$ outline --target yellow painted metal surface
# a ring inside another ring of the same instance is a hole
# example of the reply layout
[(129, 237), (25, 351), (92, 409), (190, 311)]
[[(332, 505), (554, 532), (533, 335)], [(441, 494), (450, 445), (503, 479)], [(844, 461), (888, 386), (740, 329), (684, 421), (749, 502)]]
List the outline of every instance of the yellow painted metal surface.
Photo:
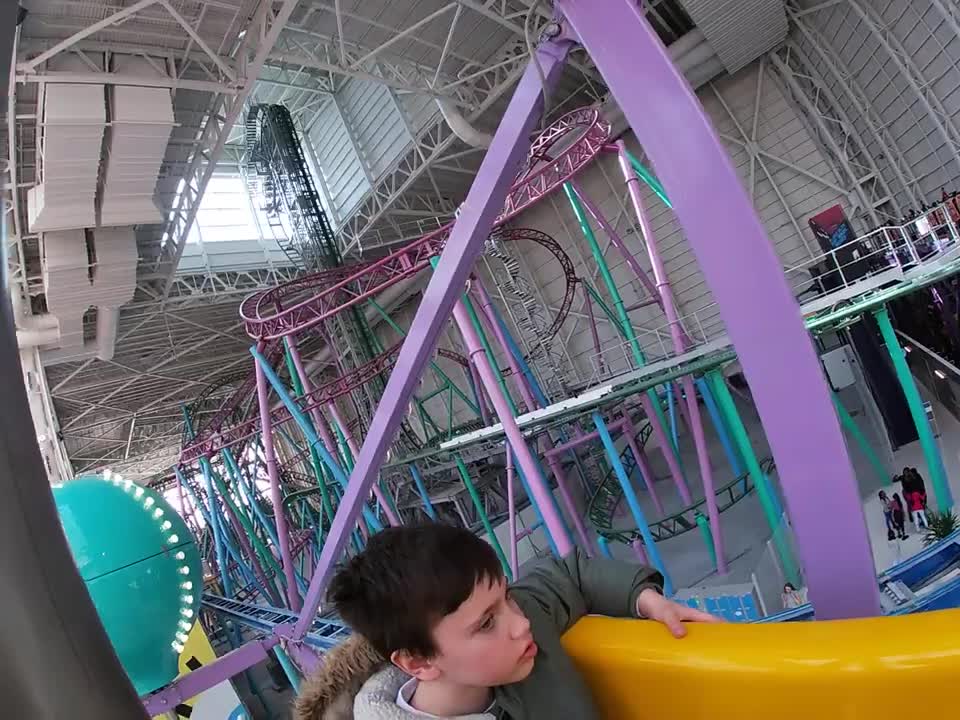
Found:
[(954, 717), (960, 682), (960, 609), (890, 618), (769, 624), (690, 625), (687, 639), (674, 640), (664, 627), (651, 622), (594, 617), (583, 618), (563, 638), (563, 644), (589, 682), (604, 720), (752, 720), (756, 719), (877, 720), (899, 717)]

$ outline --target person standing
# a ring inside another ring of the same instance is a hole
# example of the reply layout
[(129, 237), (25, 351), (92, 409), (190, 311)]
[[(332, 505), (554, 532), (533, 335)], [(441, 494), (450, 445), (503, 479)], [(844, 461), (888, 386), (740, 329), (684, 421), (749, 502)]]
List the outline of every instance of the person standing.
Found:
[(926, 508), (927, 502), (927, 492), (923, 478), (915, 467), (909, 468), (909, 470), (912, 480), (914, 490), (920, 492), (922, 497), (924, 508)]
[(805, 593), (796, 589), (794, 585), (790, 583), (785, 583), (781, 597), (784, 609), (791, 609), (799, 607), (806, 603)]
[(893, 524), (895, 530), (901, 540), (909, 538), (905, 531), (905, 507), (898, 493), (894, 493), (891, 504)]
[(881, 490), (878, 494), (884, 515), (887, 532), (887, 537), (888, 541), (892, 541), (896, 536), (893, 517), (893, 507), (891, 501), (885, 492)]
[(920, 491), (915, 490), (906, 497), (913, 517), (914, 523), (918, 530), (921, 526), (925, 529), (929, 528), (925, 513), (924, 496)]

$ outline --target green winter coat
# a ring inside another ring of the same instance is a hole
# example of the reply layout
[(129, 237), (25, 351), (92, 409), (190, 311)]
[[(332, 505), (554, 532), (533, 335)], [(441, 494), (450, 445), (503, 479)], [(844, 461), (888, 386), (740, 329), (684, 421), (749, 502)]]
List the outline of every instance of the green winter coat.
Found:
[[(652, 569), (618, 561), (599, 558), (590, 559), (577, 550), (562, 560), (543, 561), (530, 567), (524, 577), (511, 587), (511, 594), (530, 621), (532, 634), (539, 648), (533, 671), (523, 682), (494, 688), (499, 716), (515, 720), (591, 720), (597, 716), (589, 689), (559, 642), (561, 635), (585, 614), (595, 614), (616, 617), (634, 617), (638, 594), (648, 588), (662, 589), (662, 576)], [(394, 702), (400, 687), (409, 677), (379, 657), (362, 638), (355, 636), (328, 655), (320, 670), (305, 682), (295, 705), (294, 720), (416, 720), (417, 716), (401, 709)], [(458, 720), (490, 720), (491, 714), (462, 715)]]

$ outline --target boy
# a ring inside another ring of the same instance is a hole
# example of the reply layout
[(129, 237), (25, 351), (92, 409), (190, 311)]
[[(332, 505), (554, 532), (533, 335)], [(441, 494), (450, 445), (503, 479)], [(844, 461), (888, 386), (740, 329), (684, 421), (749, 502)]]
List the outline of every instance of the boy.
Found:
[(436, 524), (388, 529), (371, 538), (367, 548), (341, 568), (330, 584), (329, 599), (342, 617), (358, 634), (326, 656), (321, 672), (304, 684), (296, 704), (296, 720), (411, 720), (425, 718), (538, 720), (589, 719), (597, 717), (590, 692), (560, 644), (560, 635), (587, 613), (624, 617), (644, 617), (662, 622), (676, 638), (685, 636), (684, 621), (716, 621), (713, 617), (662, 597), (662, 577), (652, 569), (605, 559), (588, 559), (577, 550), (562, 560), (547, 561), (533, 565), (519, 582), (508, 589), (500, 564), (490, 545), (467, 530)]

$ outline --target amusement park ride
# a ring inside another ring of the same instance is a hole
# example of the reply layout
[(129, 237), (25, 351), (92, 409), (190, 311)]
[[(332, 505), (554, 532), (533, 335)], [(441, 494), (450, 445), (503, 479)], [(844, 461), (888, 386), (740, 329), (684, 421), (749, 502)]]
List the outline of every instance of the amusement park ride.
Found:
[[(380, 257), (343, 257), (319, 199), (290, 116), (281, 105), (254, 106), (246, 125), (248, 185), (285, 232), (284, 251), (303, 271), (294, 281), (248, 296), (239, 309), (251, 346), (250, 372), (217, 378), (184, 414), (186, 432), (178, 464), (156, 490), (175, 494), (208, 570), (202, 611), (211, 623), (245, 627), (230, 653), (142, 697), (149, 715), (157, 716), (276, 653), (292, 677), (314, 670), (325, 651), (349, 632), (320, 602), (334, 564), (385, 526), (431, 518), (464, 524), (486, 535), (511, 579), (521, 572), (517, 541), (541, 528), (552, 553), (563, 557), (576, 545), (594, 555), (619, 542), (664, 573), (667, 593), (675, 589), (657, 545), (687, 532), (700, 532), (718, 574), (728, 570), (721, 515), (756, 493), (786, 578), (806, 583), (818, 620), (845, 619), (950, 607), (960, 590), (952, 585), (925, 596), (919, 589), (946, 576), (960, 560), (954, 539), (877, 579), (863, 522), (823, 524), (822, 497), (832, 497), (838, 513), (862, 519), (857, 485), (840, 428), (846, 414), (826, 385), (809, 335), (845, 325), (870, 312), (887, 328), (886, 303), (960, 270), (960, 239), (955, 221), (942, 205), (929, 211), (929, 233), (921, 239), (907, 227), (884, 227), (861, 239), (855, 267), (835, 250), (784, 274), (741, 185), (702, 110), (638, 10), (627, 2), (557, 0), (563, 20), (549, 27), (518, 87), (457, 220)], [(800, 703), (822, 717), (846, 680), (835, 666), (806, 674), (774, 662), (778, 646), (795, 643), (811, 668), (831, 651), (802, 641), (801, 627), (751, 628), (735, 676), (724, 675), (720, 628), (701, 667), (666, 673), (661, 709), (690, 718), (778, 712), (786, 689), (804, 696)], [(642, 183), (675, 210), (712, 290), (728, 332), (706, 337), (678, 311), (647, 215)], [(621, 105), (660, 180), (615, 137), (595, 107), (577, 109), (537, 131), (544, 100), (575, 42), (583, 42)], [(627, 365), (611, 363), (595, 334), (597, 369), (587, 383), (575, 380), (554, 345), (578, 293), (617, 330)], [(617, 635), (635, 633), (599, 621), (568, 636), (572, 653), (604, 696), (634, 709), (624, 691), (633, 659)], [(538, 230), (513, 225), (523, 211), (553, 194), (569, 203), (600, 273), (600, 286), (578, 275), (561, 242)], [(575, 177), (604, 153), (616, 157), (644, 245), (625, 241)], [(599, 228), (665, 317), (656, 338), (638, 336), (593, 228)], [(565, 290), (552, 318), (534, 300), (516, 256), (526, 244), (544, 249), (559, 267)], [(774, 458), (758, 457), (723, 372), (736, 359), (749, 385)], [(836, 632), (860, 642), (868, 685), (886, 672), (868, 620), (818, 627), (818, 639)], [(430, 277), (415, 316), (405, 328), (377, 298), (421, 276)], [(516, 310), (515, 334), (474, 266), (484, 252)], [(708, 419), (723, 446), (734, 479), (717, 484), (703, 431)], [(911, 659), (924, 655), (914, 633), (929, 629), (930, 620), (909, 617), (896, 633)], [(936, 641), (921, 664), (944, 684), (956, 662)], [(682, 462), (675, 430), (681, 418), (692, 439), (697, 465)], [(939, 506), (953, 504), (940, 464), (929, 463)], [(723, 700), (748, 678), (760, 686), (747, 706)], [(684, 678), (708, 681), (714, 705), (681, 688)], [(670, 482), (655, 484), (652, 448), (661, 453)], [(303, 350), (320, 342), (331, 352), (320, 366)], [(451, 314), (459, 339), (439, 344)], [(517, 515), (529, 506), (536, 521), (518, 530)], [(648, 253), (653, 278), (642, 269), (633, 249)], [(665, 492), (677, 495), (681, 509), (665, 512)], [(810, 618), (808, 606), (780, 619)], [(641, 94), (633, 68), (645, 67)], [(677, 127), (685, 128), (682, 147), (673, 141)], [(370, 316), (389, 327), (375, 331)]]

